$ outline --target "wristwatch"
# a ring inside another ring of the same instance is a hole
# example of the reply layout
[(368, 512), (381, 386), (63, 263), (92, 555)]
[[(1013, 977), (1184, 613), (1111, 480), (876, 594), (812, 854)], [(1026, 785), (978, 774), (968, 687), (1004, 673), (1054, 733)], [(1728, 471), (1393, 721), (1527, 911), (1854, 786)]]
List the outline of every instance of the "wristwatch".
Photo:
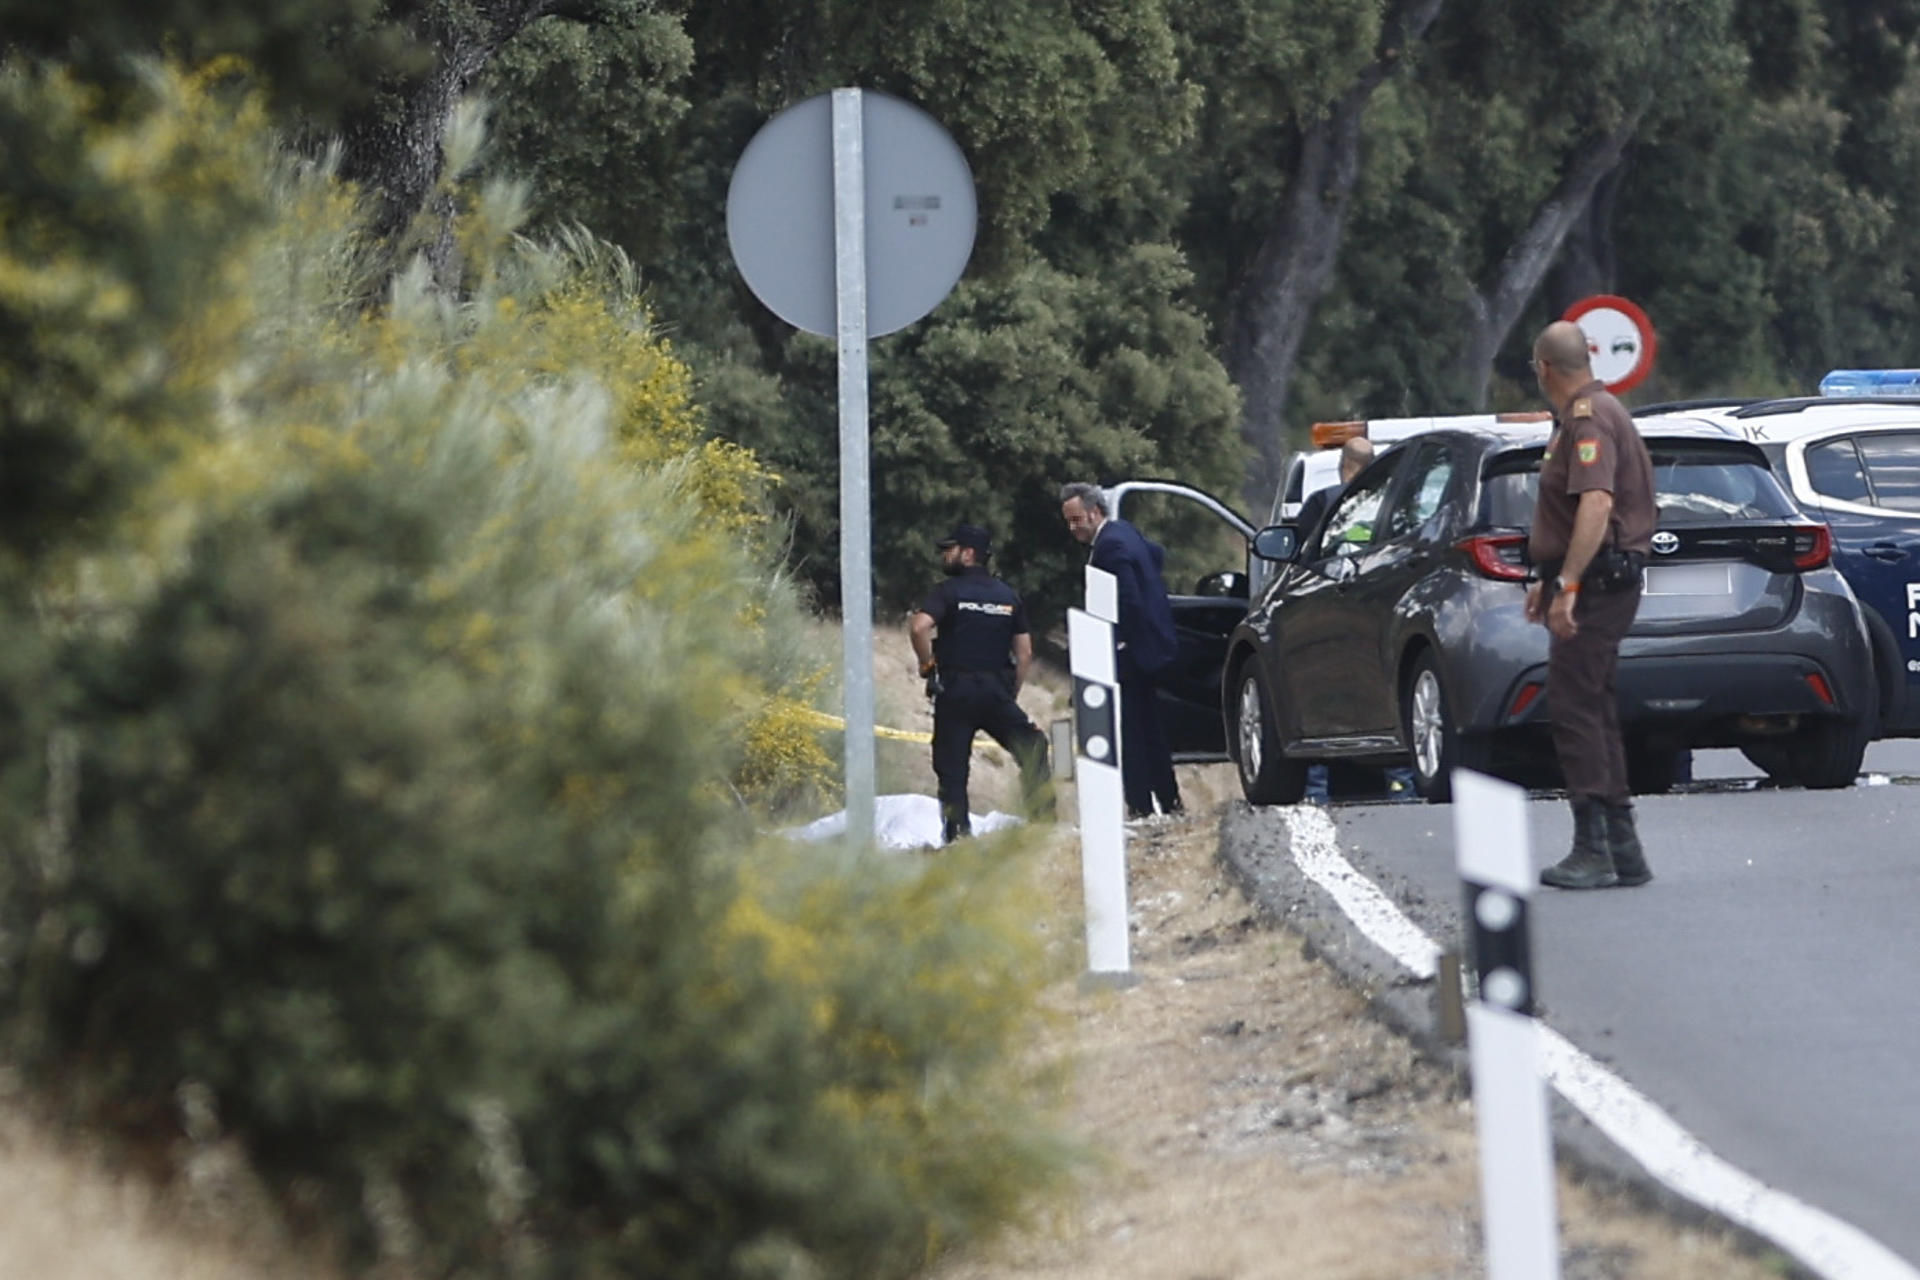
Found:
[(1580, 583), (1576, 580), (1571, 582), (1563, 575), (1558, 575), (1556, 579), (1557, 590), (1565, 594), (1578, 594), (1580, 590)]

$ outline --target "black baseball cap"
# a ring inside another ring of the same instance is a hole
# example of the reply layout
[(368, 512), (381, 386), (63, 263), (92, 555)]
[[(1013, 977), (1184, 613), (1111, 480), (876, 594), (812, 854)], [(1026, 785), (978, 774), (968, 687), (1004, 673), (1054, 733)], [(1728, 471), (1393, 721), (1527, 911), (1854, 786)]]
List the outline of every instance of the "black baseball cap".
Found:
[(942, 550), (956, 545), (973, 548), (982, 558), (991, 555), (991, 543), (990, 536), (984, 528), (974, 524), (962, 523), (954, 526), (948, 534), (937, 542), (936, 546)]

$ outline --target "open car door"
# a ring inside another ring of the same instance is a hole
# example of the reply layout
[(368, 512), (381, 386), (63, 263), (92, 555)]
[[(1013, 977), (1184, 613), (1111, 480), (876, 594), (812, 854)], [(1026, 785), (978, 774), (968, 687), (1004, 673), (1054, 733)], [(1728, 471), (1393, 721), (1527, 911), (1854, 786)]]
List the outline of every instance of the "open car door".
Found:
[(1227, 758), (1221, 686), (1228, 636), (1249, 610), (1252, 539), (1256, 530), (1247, 520), (1214, 496), (1186, 485), (1158, 480), (1124, 481), (1107, 489), (1113, 518), (1126, 518), (1167, 551), (1165, 576), (1178, 639), (1178, 656), (1172, 669), (1160, 678), (1158, 694), (1164, 727), (1174, 761), (1184, 763), (1220, 761)]

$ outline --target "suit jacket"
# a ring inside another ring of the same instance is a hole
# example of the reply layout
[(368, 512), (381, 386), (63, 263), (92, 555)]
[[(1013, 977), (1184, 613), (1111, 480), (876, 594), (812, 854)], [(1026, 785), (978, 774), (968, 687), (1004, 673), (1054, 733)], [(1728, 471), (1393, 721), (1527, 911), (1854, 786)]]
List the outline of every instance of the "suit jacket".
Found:
[(1116, 576), (1118, 602), (1118, 674), (1124, 677), (1137, 674), (1151, 676), (1170, 668), (1177, 655), (1177, 640), (1171, 607), (1161, 574), (1165, 550), (1144, 537), (1134, 526), (1120, 519), (1105, 520), (1091, 546), (1090, 564)]

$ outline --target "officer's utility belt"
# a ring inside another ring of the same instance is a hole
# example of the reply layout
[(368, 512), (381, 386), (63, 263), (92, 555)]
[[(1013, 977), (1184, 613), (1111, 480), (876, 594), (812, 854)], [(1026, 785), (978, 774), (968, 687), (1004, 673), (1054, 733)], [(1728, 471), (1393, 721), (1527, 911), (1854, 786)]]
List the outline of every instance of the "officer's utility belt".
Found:
[[(1637, 588), (1641, 584), (1646, 558), (1643, 553), (1624, 550), (1612, 545), (1599, 549), (1581, 577), (1582, 592), (1609, 594)], [(1562, 564), (1561, 558), (1535, 564), (1533, 577), (1538, 580), (1557, 578)]]

